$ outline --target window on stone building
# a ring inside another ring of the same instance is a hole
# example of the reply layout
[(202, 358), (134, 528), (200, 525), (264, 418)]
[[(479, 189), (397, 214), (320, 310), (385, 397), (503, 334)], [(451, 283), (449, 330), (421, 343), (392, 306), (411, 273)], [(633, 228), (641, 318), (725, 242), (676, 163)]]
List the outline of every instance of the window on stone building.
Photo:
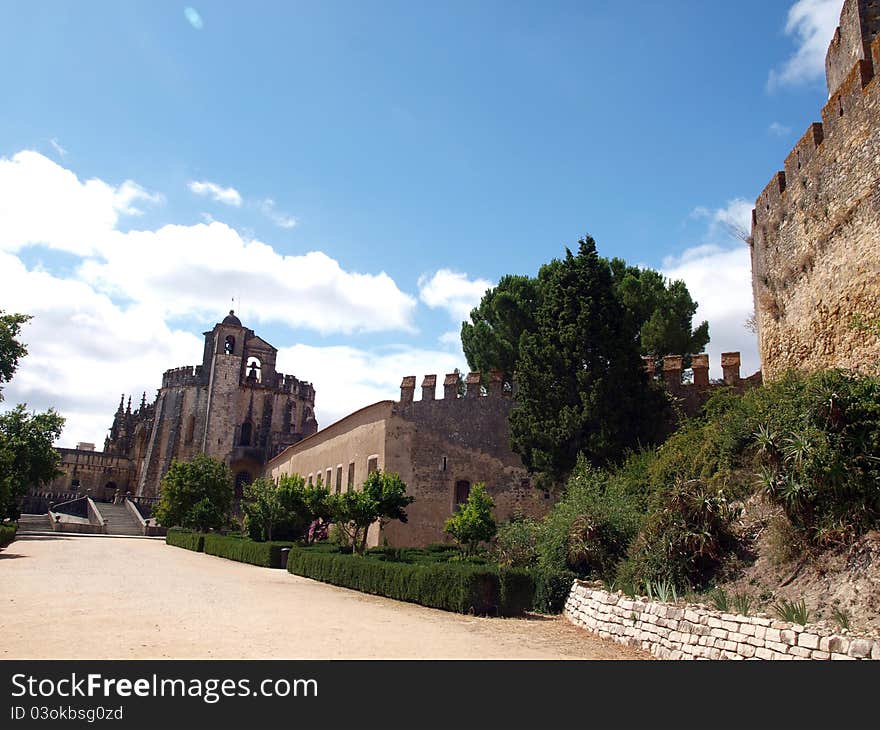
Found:
[(313, 486), (313, 474), (309, 474), (308, 477), (308, 486)]
[(455, 483), (454, 501), (454, 505), (456, 508), (467, 501), (470, 491), (470, 482), (466, 480), (460, 480)]
[(325, 487), (329, 490), (332, 484), (332, 469), (327, 467), (326, 472), (326, 478)]
[(185, 443), (190, 444), (194, 441), (195, 416), (190, 416), (188, 420), (185, 437)]
[(80, 485), (80, 480), (75, 478), (76, 479), (72, 479), (71, 484), (71, 489), (74, 490), (78, 489)]
[(341, 493), (342, 485), (342, 478), (343, 468), (341, 464), (336, 467), (336, 480), (335, 491), (337, 494)]
[(224, 354), (233, 354), (235, 347), (235, 338), (231, 335), (227, 335), (224, 342)]
[(447, 457), (443, 456), (441, 459), (440, 467), (440, 471), (446, 471), (447, 469)]
[(348, 471), (347, 486), (346, 491), (350, 491), (354, 488), (355, 470), (355, 462), (350, 462), (348, 467)]
[(241, 425), (239, 443), (240, 446), (251, 446), (251, 444), (253, 433), (253, 425), (250, 421), (246, 421)]
[(368, 458), (367, 465), (367, 473), (370, 474), (378, 470), (378, 456), (372, 456)]
[(242, 499), (245, 486), (251, 483), (252, 479), (252, 475), (247, 471), (239, 471), (235, 477), (235, 499)]

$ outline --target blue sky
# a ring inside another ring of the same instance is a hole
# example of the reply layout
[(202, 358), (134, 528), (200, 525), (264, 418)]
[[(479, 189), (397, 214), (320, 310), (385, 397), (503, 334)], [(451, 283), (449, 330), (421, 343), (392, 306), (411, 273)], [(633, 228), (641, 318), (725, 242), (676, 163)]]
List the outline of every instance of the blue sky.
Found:
[(25, 335), (32, 353), (6, 391), (7, 404), (56, 405), (70, 419), (62, 443), (102, 439), (120, 392), (156, 391), (163, 369), (200, 360), (200, 334), (221, 318), (234, 295), (243, 321), (281, 349), (281, 367), (316, 384), (318, 421), (324, 425), (371, 400), (393, 395), (401, 376), (466, 367), (453, 333), (483, 290), (505, 273), (530, 273), (590, 232), (602, 252), (685, 278), (710, 321), (712, 368), (721, 350), (743, 349), (747, 373), (758, 367), (753, 338), (742, 325), (751, 309), (747, 251), (724, 224), (745, 222), (754, 199), (827, 98), (820, 62), (839, 15), (841, 0), (631, 3), (419, 2), (204, 2), (192, 4), (153, 2), (0, 2), (0, 89), (0, 308), (36, 314)]

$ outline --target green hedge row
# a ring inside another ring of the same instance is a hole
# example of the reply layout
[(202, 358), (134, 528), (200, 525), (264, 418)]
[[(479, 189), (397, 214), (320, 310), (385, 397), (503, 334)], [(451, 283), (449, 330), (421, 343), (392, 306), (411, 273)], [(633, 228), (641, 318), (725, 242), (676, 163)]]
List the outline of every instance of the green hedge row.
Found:
[(233, 535), (223, 535), (211, 533), (204, 536), (204, 553), (259, 566), (273, 568), (286, 568), (287, 552), (282, 552), (282, 548), (290, 548), (292, 544), (288, 542), (259, 542)]
[(11, 543), (15, 538), (17, 527), (16, 525), (0, 525), (0, 549)]
[(197, 533), (177, 528), (172, 528), (167, 531), (166, 538), (166, 544), (191, 550), (203, 553), (204, 549), (205, 535), (201, 533)]
[(486, 615), (516, 616), (531, 608), (534, 597), (534, 580), (527, 571), (500, 568), (492, 565), (474, 565), (450, 562), (425, 564), (387, 561), (367, 557), (310, 549), (292, 548), (286, 568), (291, 573), (355, 590), (450, 611)]

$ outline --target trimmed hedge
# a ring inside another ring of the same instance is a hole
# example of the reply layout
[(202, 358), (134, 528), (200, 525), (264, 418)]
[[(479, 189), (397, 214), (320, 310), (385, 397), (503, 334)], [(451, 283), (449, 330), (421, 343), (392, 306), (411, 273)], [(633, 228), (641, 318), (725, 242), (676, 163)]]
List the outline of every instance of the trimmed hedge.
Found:
[(204, 536), (204, 552), (211, 555), (264, 567), (273, 568), (286, 568), (287, 555), (281, 549), (292, 547), (292, 542), (258, 542), (235, 535), (223, 535), (210, 533)]
[(0, 525), (0, 549), (10, 544), (15, 538), (17, 527), (16, 525)]
[(199, 552), (204, 552), (205, 535), (178, 528), (172, 528), (167, 531), (166, 538), (166, 544)]
[(416, 563), (353, 555), (312, 548), (291, 548), (286, 569), (293, 574), (364, 592), (450, 611), (483, 615), (516, 616), (531, 608), (534, 596), (534, 581), (527, 571), (500, 568), (496, 566), (449, 562)]

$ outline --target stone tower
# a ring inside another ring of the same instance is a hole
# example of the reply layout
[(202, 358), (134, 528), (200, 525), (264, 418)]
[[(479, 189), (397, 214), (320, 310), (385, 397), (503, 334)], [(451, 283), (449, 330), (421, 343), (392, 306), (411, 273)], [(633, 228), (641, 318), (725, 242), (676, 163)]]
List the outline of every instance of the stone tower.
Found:
[(317, 431), (314, 415), (315, 391), (311, 384), (276, 371), (277, 349), (250, 330), (231, 312), (205, 335), (202, 364), (168, 370), (164, 373), (155, 403), (147, 406), (144, 400), (140, 409), (131, 415), (130, 409), (118, 411), (105, 450), (132, 458), (135, 462), (137, 496), (158, 497), (161, 480), (173, 460), (188, 460), (199, 452), (226, 461), (235, 477), (237, 496), (244, 485), (260, 474), (265, 463), (284, 448)]
[(788, 369), (812, 370), (836, 367), (880, 374), (880, 154), (880, 8), (880, 0), (846, 0), (825, 60), (829, 98), (822, 110), (822, 123), (812, 123), (757, 199), (752, 216), (751, 246), (752, 282), (762, 370), (766, 379), (776, 379)]

